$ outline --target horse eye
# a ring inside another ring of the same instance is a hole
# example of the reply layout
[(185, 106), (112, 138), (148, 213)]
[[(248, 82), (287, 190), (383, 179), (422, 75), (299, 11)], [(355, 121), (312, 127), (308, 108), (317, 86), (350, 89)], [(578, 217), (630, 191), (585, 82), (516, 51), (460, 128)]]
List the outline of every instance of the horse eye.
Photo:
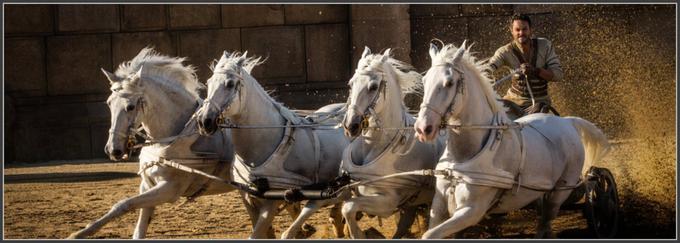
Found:
[(135, 106), (133, 105), (129, 105), (125, 107), (126, 111), (129, 111), (127, 112), (134, 110), (135, 108)]
[(369, 84), (368, 89), (368, 90), (372, 92), (377, 90), (378, 86), (377, 84), (371, 83), (373, 84)]
[(447, 77), (447, 79), (445, 81), (443, 85), (447, 88), (452, 86), (453, 84), (453, 79), (451, 77)]

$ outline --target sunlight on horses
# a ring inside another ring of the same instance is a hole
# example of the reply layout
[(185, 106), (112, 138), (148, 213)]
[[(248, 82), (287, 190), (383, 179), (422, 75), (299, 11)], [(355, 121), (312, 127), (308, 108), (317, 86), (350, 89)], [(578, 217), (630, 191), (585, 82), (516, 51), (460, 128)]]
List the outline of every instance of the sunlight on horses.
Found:
[(577, 117), (559, 117), (547, 114), (532, 114), (513, 121), (508, 118), (496, 93), (492, 90), (489, 78), (482, 74), (481, 64), (471, 56), (464, 43), (458, 49), (450, 44), (444, 46), (441, 51), (432, 43), (429, 52), (433, 64), (424, 76), (424, 96), (415, 126), (420, 141), (432, 141), (439, 133), (439, 129), (446, 129), (448, 134), (446, 151), (437, 165), (437, 169), (449, 171), (446, 177), (437, 177), (435, 195), (432, 202), (430, 228), (422, 238), (445, 238), (479, 222), (486, 213), (503, 213), (519, 209), (537, 199), (542, 201), (542, 210), (537, 229), (537, 238), (552, 237), (551, 222), (557, 215), (560, 206), (584, 178), (587, 169), (606, 154), (609, 146), (606, 136), (592, 123)]

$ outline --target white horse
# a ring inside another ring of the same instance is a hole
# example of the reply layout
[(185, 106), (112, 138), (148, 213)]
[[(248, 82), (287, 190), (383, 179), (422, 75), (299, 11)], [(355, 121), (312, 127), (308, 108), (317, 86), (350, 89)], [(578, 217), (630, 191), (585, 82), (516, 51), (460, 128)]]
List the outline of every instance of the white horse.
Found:
[[(419, 90), (422, 76), (409, 65), (390, 57), (390, 48), (382, 54), (371, 54), (370, 49), (366, 47), (359, 61), (354, 75), (349, 82), (351, 88), (348, 103), (348, 110), (343, 123), (346, 135), (356, 138), (345, 150), (342, 166), (355, 181), (376, 179), (380, 177), (403, 172), (424, 169), (434, 169), (445, 147), (445, 140), (442, 136), (434, 144), (417, 142), (413, 130), (387, 129), (411, 127), (416, 120), (409, 112), (403, 101), (405, 93)], [(434, 190), (434, 180), (430, 177), (410, 175), (372, 182), (357, 187), (355, 191), (356, 196), (344, 202), (342, 212), (353, 238), (365, 238), (364, 232), (359, 228), (356, 218), (357, 212), (363, 212), (381, 217), (388, 217), (398, 210), (409, 215), (399, 217), (398, 227), (393, 238), (399, 238), (408, 232), (415, 216), (414, 211), (418, 205), (431, 203)], [(364, 122), (368, 118), (368, 125)]]
[(585, 170), (606, 154), (609, 146), (606, 136), (592, 123), (578, 117), (559, 117), (547, 114), (532, 114), (514, 121), (508, 119), (496, 93), (491, 89), (491, 80), (480, 72), (484, 68), (469, 53), (464, 42), (459, 49), (447, 44), (440, 51), (432, 44), (429, 53), (433, 64), (424, 77), (424, 99), (414, 128), (420, 141), (431, 141), (439, 134), (440, 124), (444, 120), (449, 134), (446, 150), (436, 168), (448, 172), (437, 178), (435, 195), (432, 203), (430, 228), (421, 238), (444, 238), (479, 222), (486, 213), (503, 213), (518, 209), (538, 199), (542, 200), (542, 210), (537, 229), (537, 238), (554, 237), (551, 228), (551, 220), (556, 217), (560, 206), (584, 177)]
[[(290, 110), (274, 100), (268, 94), (249, 72), (248, 68), (260, 64), (260, 58), (246, 57), (247, 53), (236, 53), (230, 54), (225, 51), (221, 58), (213, 68), (213, 75), (208, 81), (208, 96), (203, 106), (196, 114), (198, 118), (201, 132), (211, 133), (217, 130), (217, 120), (226, 117), (231, 122), (240, 126), (264, 126), (269, 128), (249, 129), (234, 129), (231, 134), (235, 140), (235, 150), (237, 155), (244, 163), (235, 163), (235, 180), (253, 186), (253, 180), (264, 178), (268, 187), (274, 189), (285, 189), (298, 188), (317, 183), (329, 182), (338, 176), (342, 152), (349, 142), (343, 135), (341, 129), (317, 129), (309, 127), (304, 128), (298, 126), (308, 124), (307, 119), (298, 116)], [(250, 211), (252, 216), (257, 218), (251, 238), (261, 238), (266, 237), (264, 230), (270, 226), (283, 200), (262, 200), (249, 194), (244, 194), (246, 198), (259, 206), (258, 210)], [(329, 200), (310, 200), (302, 210), (301, 214), (282, 236), (286, 238), (294, 237), (306, 219), (321, 206), (338, 203), (340, 199), (334, 198)], [(342, 237), (343, 232), (339, 205), (332, 210), (332, 219), (336, 228), (336, 235)], [(336, 112), (342, 105), (333, 105), (320, 109), (326, 112)]]
[(162, 142), (141, 148), (140, 157), (140, 172), (142, 179), (140, 185), (140, 194), (120, 201), (105, 215), (78, 232), (72, 234), (69, 238), (82, 238), (93, 234), (111, 220), (135, 209), (142, 209), (132, 238), (144, 238), (155, 207), (161, 204), (174, 202), (181, 196), (192, 199), (198, 196), (225, 193), (236, 189), (232, 186), (219, 182), (215, 182), (202, 176), (155, 164), (162, 159), (174, 161), (219, 177), (225, 180), (231, 180), (230, 168), (234, 158), (233, 147), (229, 133), (223, 130), (211, 136), (202, 136), (198, 134), (195, 120), (189, 120), (202, 101), (197, 90), (205, 87), (197, 81), (193, 67), (183, 65), (184, 58), (173, 58), (161, 55), (150, 48), (144, 48), (132, 60), (122, 63), (114, 74), (102, 69), (110, 83), (112, 93), (107, 100), (111, 113), (111, 127), (105, 151), (113, 161), (127, 158), (129, 139), (134, 136), (136, 130), (141, 124), (148, 138)]

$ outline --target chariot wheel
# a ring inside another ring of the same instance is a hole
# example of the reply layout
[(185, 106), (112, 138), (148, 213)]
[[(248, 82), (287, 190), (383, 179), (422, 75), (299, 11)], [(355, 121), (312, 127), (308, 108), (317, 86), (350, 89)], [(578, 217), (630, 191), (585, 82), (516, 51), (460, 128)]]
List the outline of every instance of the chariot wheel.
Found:
[(591, 167), (588, 172), (588, 179), (585, 185), (585, 201), (583, 209), (583, 213), (587, 221), (589, 229), (596, 238), (613, 238), (617, 233), (620, 220), (619, 199), (616, 184), (613, 176), (607, 168)]

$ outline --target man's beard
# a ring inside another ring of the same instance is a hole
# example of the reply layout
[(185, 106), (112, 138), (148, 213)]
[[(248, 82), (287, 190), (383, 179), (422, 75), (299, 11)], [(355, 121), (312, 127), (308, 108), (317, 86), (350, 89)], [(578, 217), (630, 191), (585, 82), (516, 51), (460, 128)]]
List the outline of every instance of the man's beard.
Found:
[(529, 43), (529, 37), (523, 36), (522, 37), (518, 37), (516, 40), (517, 43), (521, 44), (525, 44)]

